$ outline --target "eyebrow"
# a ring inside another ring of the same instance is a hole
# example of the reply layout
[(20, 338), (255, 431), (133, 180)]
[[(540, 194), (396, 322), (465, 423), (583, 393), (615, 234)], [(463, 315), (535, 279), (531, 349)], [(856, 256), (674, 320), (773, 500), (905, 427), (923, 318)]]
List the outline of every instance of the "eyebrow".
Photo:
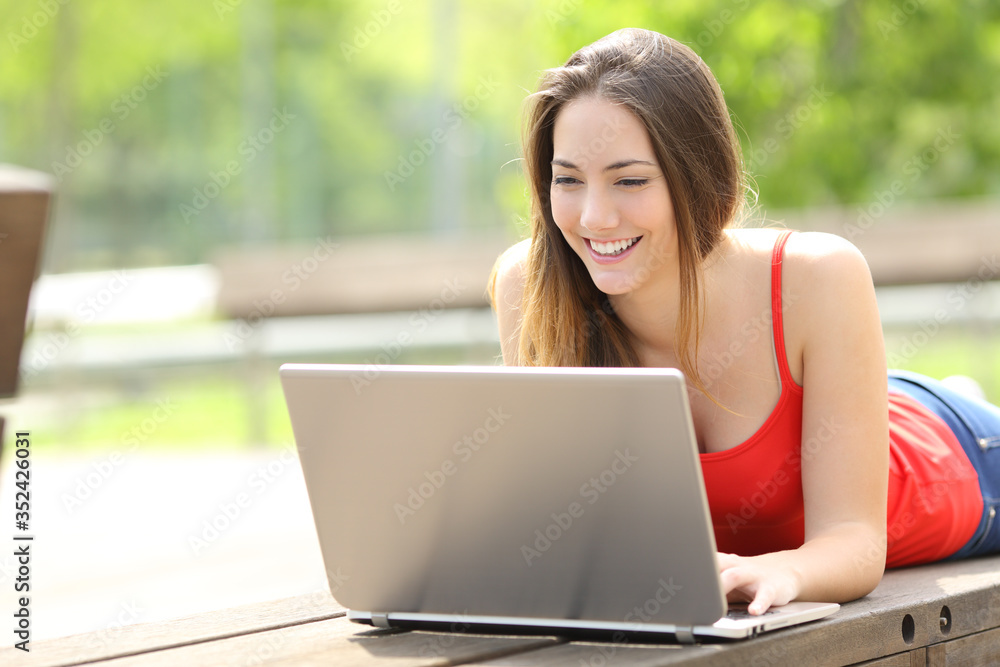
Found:
[[(653, 163), (648, 161), (636, 159), (626, 159), (611, 164), (604, 168), (603, 172), (624, 168), (635, 164), (653, 166), (657, 166)], [(552, 160), (550, 164), (574, 170), (580, 171), (579, 167), (569, 161), (556, 158)]]

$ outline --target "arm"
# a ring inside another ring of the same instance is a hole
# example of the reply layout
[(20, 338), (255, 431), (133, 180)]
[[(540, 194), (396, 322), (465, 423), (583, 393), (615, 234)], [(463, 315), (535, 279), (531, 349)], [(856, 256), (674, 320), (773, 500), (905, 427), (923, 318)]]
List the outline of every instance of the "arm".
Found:
[(531, 240), (525, 240), (511, 247), (500, 256), (495, 264), (489, 285), (491, 300), (497, 315), (499, 333), (504, 364), (508, 366), (519, 366), (518, 348), (519, 344), (522, 300), (524, 284), (524, 271)]
[(763, 613), (769, 606), (797, 599), (845, 602), (866, 595), (878, 584), (884, 571), (886, 540), (886, 501), (888, 477), (888, 415), (884, 342), (870, 273), (863, 257), (851, 244), (836, 236), (798, 233), (788, 243), (783, 271), (783, 288), (793, 306), (785, 310), (786, 349), (793, 372), (801, 367), (803, 394), (802, 475), (805, 517), (805, 542), (798, 549), (748, 558), (722, 554), (719, 561), (723, 584), (730, 600), (752, 600), (751, 613)]

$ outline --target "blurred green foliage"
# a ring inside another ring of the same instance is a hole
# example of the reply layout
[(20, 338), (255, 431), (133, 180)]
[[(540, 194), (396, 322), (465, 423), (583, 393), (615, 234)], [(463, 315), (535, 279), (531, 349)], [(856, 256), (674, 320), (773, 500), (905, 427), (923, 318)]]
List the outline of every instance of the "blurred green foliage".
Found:
[(527, 210), (518, 162), (520, 105), (544, 69), (561, 64), (574, 50), (621, 26), (653, 28), (691, 45), (713, 69), (726, 94), (763, 208), (865, 203), (896, 180), (904, 180), (906, 200), (1000, 194), (1000, 4), (994, 0), (675, 0), (668, 3), (566, 0), (174, 0), (166, 4), (118, 1), (0, 0), (0, 160), (58, 173), (59, 194), (46, 262), (47, 271), (207, 261), (219, 244), (260, 243), (334, 234), (421, 230), (443, 233), (514, 226)]

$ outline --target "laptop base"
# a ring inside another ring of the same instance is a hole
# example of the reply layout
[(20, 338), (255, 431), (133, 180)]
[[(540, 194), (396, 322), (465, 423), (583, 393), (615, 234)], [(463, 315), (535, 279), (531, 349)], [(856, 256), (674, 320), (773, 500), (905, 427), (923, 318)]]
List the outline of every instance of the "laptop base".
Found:
[(654, 623), (618, 622), (571, 619), (473, 616), (462, 614), (400, 613), (380, 613), (348, 611), (348, 617), (351, 621), (376, 627), (444, 632), (533, 635), (552, 635), (591, 640), (602, 640), (617, 643), (660, 643), (681, 644), (712, 643), (748, 639), (761, 633), (820, 619), (837, 611), (840, 605), (832, 603), (794, 602), (771, 610), (760, 617), (739, 614), (737, 618), (724, 617), (711, 626), (682, 626)]

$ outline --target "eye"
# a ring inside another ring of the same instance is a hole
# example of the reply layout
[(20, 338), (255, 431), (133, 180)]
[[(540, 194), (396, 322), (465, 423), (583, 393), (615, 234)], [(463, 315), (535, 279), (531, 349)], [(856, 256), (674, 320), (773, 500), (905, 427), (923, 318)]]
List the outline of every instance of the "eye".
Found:
[(552, 179), (552, 184), (556, 186), (565, 185), (571, 185), (579, 183), (578, 179), (568, 176), (557, 176)]
[(648, 179), (642, 178), (624, 178), (620, 180), (617, 183), (628, 188), (640, 187), (648, 183)]

